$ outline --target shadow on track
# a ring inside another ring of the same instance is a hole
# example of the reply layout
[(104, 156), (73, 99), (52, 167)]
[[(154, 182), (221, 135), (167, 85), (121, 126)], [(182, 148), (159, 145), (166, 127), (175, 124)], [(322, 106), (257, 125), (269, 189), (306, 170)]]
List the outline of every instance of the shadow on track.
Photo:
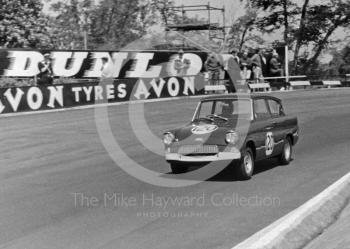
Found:
[[(221, 172), (217, 175), (209, 179), (208, 180), (208, 181), (219, 182), (224, 182), (241, 181), (245, 181), (247, 180), (242, 180), (237, 172), (236, 168), (232, 167), (228, 167)], [(278, 160), (274, 158), (270, 159), (269, 159), (258, 162), (255, 164), (255, 168), (253, 177), (267, 171), (272, 170), (277, 167), (281, 166)]]
[[(209, 182), (230, 182), (243, 181), (247, 181), (240, 178), (235, 166), (229, 166), (222, 171), (218, 174), (207, 180)], [(279, 160), (276, 158), (270, 158), (272, 159), (267, 159), (256, 163), (253, 178), (257, 175), (258, 175), (264, 172), (272, 170), (275, 168), (280, 167), (284, 167), (284, 166), (280, 164)], [(198, 169), (199, 168), (194, 167), (190, 167), (190, 171)], [(165, 175), (174, 175), (170, 172)], [(179, 175), (180, 180), (181, 179), (185, 179), (184, 178)], [(192, 179), (190, 180), (194, 180), (196, 179)]]

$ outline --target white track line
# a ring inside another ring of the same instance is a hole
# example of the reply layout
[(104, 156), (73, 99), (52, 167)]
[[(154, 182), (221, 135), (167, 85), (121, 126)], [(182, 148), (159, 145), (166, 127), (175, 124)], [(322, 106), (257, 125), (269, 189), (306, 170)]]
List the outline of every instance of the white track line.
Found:
[(242, 242), (231, 249), (251, 249), (274, 248), (280, 242), (281, 242), (285, 235), (291, 231), (296, 228), (303, 222), (305, 218), (317, 211), (326, 203), (350, 185), (350, 172), (325, 190), (301, 206), (255, 234), (246, 240)]

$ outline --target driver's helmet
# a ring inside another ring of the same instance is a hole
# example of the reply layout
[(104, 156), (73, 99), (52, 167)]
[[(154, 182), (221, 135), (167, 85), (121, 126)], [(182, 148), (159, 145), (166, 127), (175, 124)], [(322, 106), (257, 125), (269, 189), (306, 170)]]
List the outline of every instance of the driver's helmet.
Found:
[(229, 116), (233, 114), (234, 108), (233, 103), (231, 102), (226, 102), (222, 104), (222, 113), (220, 113), (224, 116)]

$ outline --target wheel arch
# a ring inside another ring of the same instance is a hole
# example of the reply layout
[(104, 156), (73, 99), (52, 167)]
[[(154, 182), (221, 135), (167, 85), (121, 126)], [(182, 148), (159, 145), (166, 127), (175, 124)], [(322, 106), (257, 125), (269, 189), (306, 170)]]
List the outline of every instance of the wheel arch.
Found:
[(256, 158), (256, 148), (255, 144), (253, 140), (248, 140), (246, 143), (246, 148), (248, 148), (248, 147), (252, 150), (254, 158), (255, 160)]
[(289, 133), (286, 135), (286, 140), (288, 137), (291, 141), (293, 146), (294, 144), (295, 146), (295, 142), (294, 139), (293, 134)]

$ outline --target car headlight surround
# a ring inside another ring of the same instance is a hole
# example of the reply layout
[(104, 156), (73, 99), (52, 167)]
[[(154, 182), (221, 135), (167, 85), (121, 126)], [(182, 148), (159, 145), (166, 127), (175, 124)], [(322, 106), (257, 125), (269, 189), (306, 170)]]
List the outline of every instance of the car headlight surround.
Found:
[(233, 131), (230, 131), (226, 133), (226, 137), (225, 140), (228, 144), (232, 144), (232, 145), (236, 144), (239, 140), (239, 136), (237, 132)]
[(172, 144), (175, 140), (175, 138), (174, 134), (170, 133), (172, 132), (168, 132), (164, 134), (163, 140), (164, 144), (168, 146)]

